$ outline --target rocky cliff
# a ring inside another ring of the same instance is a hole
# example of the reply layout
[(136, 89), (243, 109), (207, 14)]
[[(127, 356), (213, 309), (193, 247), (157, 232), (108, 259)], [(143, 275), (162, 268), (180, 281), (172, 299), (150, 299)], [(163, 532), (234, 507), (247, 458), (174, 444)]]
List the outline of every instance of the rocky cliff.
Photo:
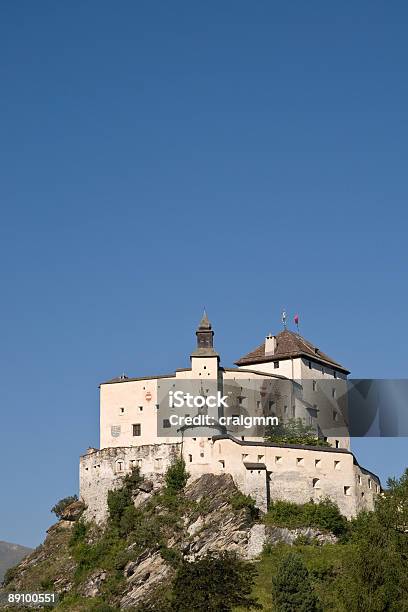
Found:
[(233, 552), (241, 559), (251, 560), (259, 556), (266, 544), (273, 545), (279, 542), (291, 545), (295, 541), (314, 541), (316, 545), (337, 540), (332, 534), (313, 528), (288, 529), (265, 524), (251, 499), (238, 491), (230, 475), (206, 474), (176, 492), (163, 484), (161, 490), (136, 474), (125, 477), (123, 488), (116, 491), (108, 498), (110, 517), (105, 526), (101, 527), (84, 519), (82, 502), (74, 502), (63, 511), (61, 520), (49, 529), (44, 543), (8, 573), (4, 590), (25, 592), (48, 591), (59, 593), (61, 600), (56, 609), (72, 612), (111, 612), (124, 609), (162, 611), (181, 561), (196, 561), (211, 553)]
[(230, 475), (206, 474), (185, 487), (184, 492), (176, 497), (161, 495), (145, 482), (139, 484), (133, 496), (133, 502), (138, 515), (137, 526), (130, 529), (130, 536), (117, 537), (117, 531), (101, 529), (94, 525), (78, 521), (81, 507), (68, 508), (63, 519), (49, 529), (44, 543), (20, 563), (10, 574), (5, 589), (20, 591), (48, 590), (58, 592), (63, 600), (57, 609), (88, 610), (85, 600), (90, 597), (123, 610), (151, 600), (171, 582), (177, 558), (196, 559), (211, 551), (234, 551), (240, 558), (249, 558), (259, 552), (264, 540), (257, 542), (256, 511), (237, 490)]

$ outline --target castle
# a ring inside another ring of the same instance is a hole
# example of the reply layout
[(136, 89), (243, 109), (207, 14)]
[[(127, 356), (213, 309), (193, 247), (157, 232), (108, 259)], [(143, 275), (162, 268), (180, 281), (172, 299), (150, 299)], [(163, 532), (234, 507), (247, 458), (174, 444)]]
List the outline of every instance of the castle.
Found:
[[(159, 486), (168, 467), (175, 458), (182, 455), (191, 478), (196, 478), (205, 473), (230, 473), (241, 491), (255, 498), (258, 507), (265, 512), (271, 500), (282, 499), (299, 503), (329, 497), (337, 503), (341, 512), (350, 519), (362, 509), (372, 509), (375, 497), (382, 489), (377, 476), (359, 465), (349, 446), (347, 426), (347, 408), (342, 404), (340, 391), (347, 381), (348, 370), (299, 335), (285, 328), (275, 336), (269, 334), (261, 345), (238, 360), (235, 368), (223, 368), (214, 346), (214, 332), (205, 312), (196, 332), (197, 344), (190, 357), (190, 368), (180, 369), (171, 374), (137, 378), (122, 376), (100, 384), (100, 450), (91, 448), (80, 458), (80, 497), (86, 505), (86, 517), (101, 523), (107, 516), (107, 491), (120, 485), (124, 475), (137, 465), (146, 479)], [(254, 418), (255, 425), (242, 429), (239, 424), (241, 415), (278, 415), (283, 419), (299, 419), (313, 427), (319, 439), (324, 437), (326, 445), (284, 444), (267, 441)], [(231, 399), (231, 407), (224, 401), (213, 406), (208, 399), (204, 408), (184, 408), (183, 426), (173, 426), (174, 416), (170, 414), (168, 398), (179, 389), (201, 390), (205, 398), (215, 397)], [(206, 421), (195, 426), (193, 416), (206, 414)], [(318, 394), (318, 388), (331, 391)]]

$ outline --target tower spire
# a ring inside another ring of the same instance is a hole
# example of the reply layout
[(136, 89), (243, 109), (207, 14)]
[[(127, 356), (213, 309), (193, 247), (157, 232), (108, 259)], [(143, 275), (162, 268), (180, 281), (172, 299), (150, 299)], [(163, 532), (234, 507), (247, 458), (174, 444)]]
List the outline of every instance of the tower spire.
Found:
[(214, 349), (213, 344), (214, 333), (205, 308), (204, 309), (203, 314), (199, 324), (196, 331), (197, 344), (196, 349), (191, 356), (218, 356)]

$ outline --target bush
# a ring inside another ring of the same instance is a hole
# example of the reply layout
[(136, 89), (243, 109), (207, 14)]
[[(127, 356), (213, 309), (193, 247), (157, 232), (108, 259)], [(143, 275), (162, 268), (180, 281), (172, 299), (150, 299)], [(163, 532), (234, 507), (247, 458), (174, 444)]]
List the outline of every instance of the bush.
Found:
[(261, 608), (260, 604), (251, 595), (256, 570), (254, 566), (249, 563), (241, 561), (229, 553), (224, 553), (219, 556), (210, 554), (194, 562), (184, 562), (178, 570), (173, 587), (172, 611), (181, 612), (228, 612), (239, 606), (246, 609)]
[(17, 573), (17, 566), (14, 566), (7, 569), (4, 575), (3, 582), (3, 586), (7, 585), (13, 580)]
[(330, 443), (316, 436), (316, 431), (312, 426), (304, 424), (301, 418), (291, 419), (284, 423), (280, 423), (275, 426), (266, 427), (265, 436), (266, 441), (278, 444), (289, 444), (331, 447)]
[(259, 515), (259, 510), (255, 505), (255, 501), (250, 495), (246, 495), (239, 491), (238, 491), (230, 497), (229, 501), (231, 505), (234, 510), (238, 511), (244, 508), (246, 509), (250, 517), (256, 519)]
[(77, 494), (73, 496), (69, 496), (64, 498), (60, 500), (55, 504), (51, 510), (58, 518), (61, 518), (62, 514), (66, 507), (75, 501), (79, 501), (78, 500)]
[[(122, 485), (119, 489), (108, 491), (108, 496), (107, 500), (109, 515), (111, 522), (119, 528), (121, 524), (122, 519), (127, 511), (127, 508), (133, 508), (133, 498), (138, 486), (143, 480), (138, 467), (134, 467), (132, 471), (125, 476), (123, 480)], [(126, 524), (128, 522), (128, 517), (124, 519)]]
[(293, 611), (300, 612), (317, 612), (321, 610), (310, 578), (309, 573), (300, 556), (290, 551), (281, 561), (278, 567), (277, 572), (272, 579), (272, 598), (276, 612), (289, 612)]
[(272, 502), (264, 519), (265, 522), (272, 525), (291, 528), (304, 527), (314, 527), (326, 530), (331, 532), (337, 536), (343, 536), (347, 533), (348, 529), (347, 519), (341, 514), (336, 504), (328, 498), (317, 503), (311, 501), (304, 504), (297, 504), (290, 502), (279, 500)]
[(183, 458), (178, 458), (172, 463), (166, 472), (165, 479), (167, 489), (173, 492), (177, 492), (183, 490), (186, 484), (190, 474), (186, 470), (185, 462)]
[(72, 534), (69, 542), (70, 546), (73, 546), (78, 543), (81, 542), (85, 541), (85, 539), (87, 532), (87, 527), (84, 521), (82, 520), (78, 520), (80, 521), (75, 522), (72, 530)]

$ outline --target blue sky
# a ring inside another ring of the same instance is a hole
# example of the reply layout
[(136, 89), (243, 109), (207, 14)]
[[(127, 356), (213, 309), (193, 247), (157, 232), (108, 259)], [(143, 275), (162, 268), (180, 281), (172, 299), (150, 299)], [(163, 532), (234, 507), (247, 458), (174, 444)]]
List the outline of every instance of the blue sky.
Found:
[[(38, 545), (52, 520), (49, 509), (59, 499), (78, 490), (78, 456), (98, 440), (98, 383), (117, 374), (146, 375), (187, 367), (196, 325), (205, 304), (216, 331), (216, 345), (226, 366), (261, 342), (266, 332), (280, 330), (280, 309), (301, 313), (301, 333), (361, 377), (407, 377), (407, 164), (408, 152), (407, 3), (247, 2), (129, 2), (34, 3), (22, 0), (0, 6), (0, 267), (2, 295), (0, 304), (1, 414), (1, 476), (0, 539), (28, 545)], [(354, 441), (353, 447), (361, 463), (385, 479), (407, 467), (406, 439)]]

